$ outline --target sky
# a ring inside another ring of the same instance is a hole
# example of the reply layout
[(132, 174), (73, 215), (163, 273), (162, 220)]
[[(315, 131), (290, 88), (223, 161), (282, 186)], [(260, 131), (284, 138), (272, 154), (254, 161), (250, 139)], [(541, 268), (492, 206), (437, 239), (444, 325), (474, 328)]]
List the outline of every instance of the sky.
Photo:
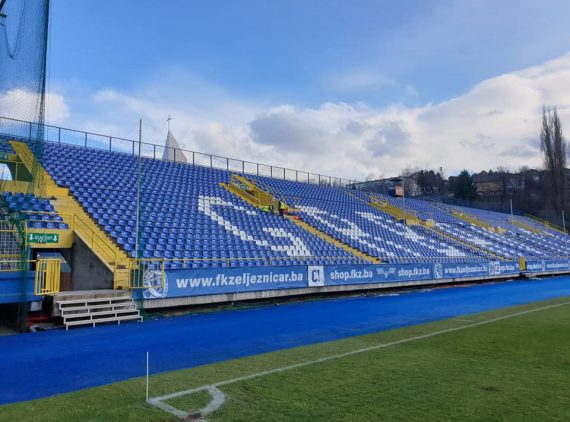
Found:
[[(166, 118), (171, 115), (173, 135), (187, 149), (359, 180), (399, 175), (404, 168), (443, 169), (448, 176), (466, 168), (473, 172), (503, 165), (514, 170), (524, 165), (541, 165), (539, 142), (540, 116), (543, 105), (558, 107), (563, 124), (570, 125), (570, 5), (568, 1), (413, 0), (393, 1), (369, 0), (263, 0), (217, 1), (177, 0), (100, 0), (52, 0), (49, 40), (47, 120), (52, 124), (137, 139), (138, 119), (143, 118), (143, 139), (162, 144), (166, 137)], [(10, 103), (9, 93), (0, 93), (0, 106)]]

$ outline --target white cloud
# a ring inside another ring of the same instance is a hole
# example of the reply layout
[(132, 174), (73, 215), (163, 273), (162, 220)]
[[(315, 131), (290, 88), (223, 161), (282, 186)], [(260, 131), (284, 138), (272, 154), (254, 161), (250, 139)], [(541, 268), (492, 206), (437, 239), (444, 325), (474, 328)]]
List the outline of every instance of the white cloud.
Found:
[[(538, 140), (542, 104), (558, 106), (562, 122), (570, 122), (570, 53), (554, 60), (520, 71), (502, 75), (483, 81), (461, 95), (443, 102), (416, 107), (397, 105), (384, 108), (375, 108), (359, 103), (325, 103), (317, 107), (303, 108), (285, 104), (268, 105), (240, 99), (215, 86), (206, 84), (196, 88), (200, 80), (162, 80), (136, 92), (121, 92), (110, 89), (100, 91), (87, 98), (89, 103), (82, 115), (84, 119), (73, 116), (77, 126), (101, 132), (103, 128), (132, 129), (140, 116), (145, 120), (145, 139), (163, 143), (166, 135), (165, 120), (168, 114), (173, 116), (173, 132), (183, 147), (203, 152), (348, 178), (363, 179), (371, 174), (396, 175), (405, 167), (438, 168), (442, 165), (449, 175), (463, 169), (480, 170), (503, 165), (516, 168), (522, 165), (536, 166), (541, 164)], [(113, 131), (114, 136), (126, 135)]]
[[(13, 89), (0, 94), (0, 116), (23, 120), (31, 120), (36, 121), (39, 110), (40, 103), (40, 99), (35, 93), (22, 89)], [(52, 124), (60, 124), (65, 122), (69, 115), (69, 110), (63, 95), (54, 92), (46, 94), (45, 101), (46, 121)]]

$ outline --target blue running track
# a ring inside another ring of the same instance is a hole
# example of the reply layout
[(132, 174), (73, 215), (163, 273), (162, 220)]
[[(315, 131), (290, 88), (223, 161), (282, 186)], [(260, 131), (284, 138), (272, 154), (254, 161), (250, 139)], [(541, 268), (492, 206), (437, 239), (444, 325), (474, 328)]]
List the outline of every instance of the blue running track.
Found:
[(0, 337), (0, 404), (29, 400), (106, 384), (144, 375), (145, 352), (150, 351), (152, 373), (159, 373), (268, 352), (418, 324), (515, 305), (570, 295), (570, 277), (564, 276), (535, 281), (521, 281), (403, 293), (396, 296), (357, 297), (280, 305), (168, 318), (138, 324), (134, 323), (117, 326), (103, 326), (93, 329), (89, 328)]

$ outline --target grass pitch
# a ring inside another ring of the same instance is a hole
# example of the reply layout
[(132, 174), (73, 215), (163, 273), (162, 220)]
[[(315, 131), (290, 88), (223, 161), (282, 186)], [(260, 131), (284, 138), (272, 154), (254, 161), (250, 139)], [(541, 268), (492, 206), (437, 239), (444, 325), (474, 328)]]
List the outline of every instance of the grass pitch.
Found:
[[(409, 420), (570, 421), (570, 305), (563, 305), (464, 329), (296, 368), (222, 386), (227, 401), (207, 418), (212, 421), (302, 421), (306, 420), (343, 421)], [(510, 308), (364, 336), (277, 352), (153, 376), (150, 385), (150, 396), (158, 396), (334, 355), (468, 325), (519, 312), (567, 302), (570, 297), (557, 300)], [(164, 411), (146, 403), (144, 378), (28, 402), (0, 407), (0, 421), (168, 421), (177, 419)], [(204, 407), (211, 398), (206, 392), (172, 398), (166, 403), (188, 413)]]

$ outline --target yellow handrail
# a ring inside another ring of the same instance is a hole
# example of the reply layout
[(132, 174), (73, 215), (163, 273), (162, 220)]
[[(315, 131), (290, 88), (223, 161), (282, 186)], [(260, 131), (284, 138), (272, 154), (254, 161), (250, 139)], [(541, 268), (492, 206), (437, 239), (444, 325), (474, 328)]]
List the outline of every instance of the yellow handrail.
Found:
[[(73, 220), (74, 228), (76, 232), (89, 247), (95, 252), (97, 247), (98, 251), (109, 258), (109, 263), (117, 263), (117, 257), (116, 253), (113, 248), (108, 245), (108, 241), (100, 236), (93, 230), (91, 228), (88, 223), (82, 220), (79, 215), (75, 214)], [(86, 230), (87, 234), (81, 234), (80, 226), (76, 223), (80, 222)], [(96, 247), (99, 245), (95, 243), (96, 239), (102, 246)]]

